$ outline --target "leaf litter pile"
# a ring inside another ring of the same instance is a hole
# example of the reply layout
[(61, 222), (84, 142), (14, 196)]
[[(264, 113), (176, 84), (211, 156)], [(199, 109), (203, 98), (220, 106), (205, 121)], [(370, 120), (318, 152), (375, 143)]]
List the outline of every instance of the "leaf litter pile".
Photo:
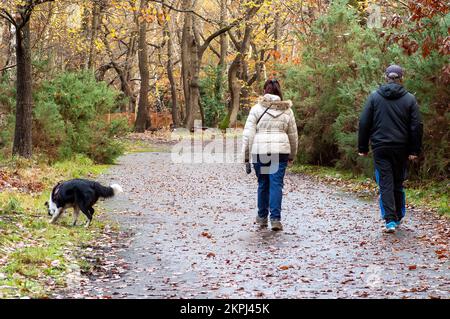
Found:
[(110, 283), (116, 283), (121, 281), (121, 276), (126, 273), (129, 267), (127, 262), (118, 255), (129, 246), (131, 233), (119, 231), (107, 226), (103, 230), (101, 235), (97, 237), (93, 243), (86, 244), (77, 251), (77, 260), (74, 269), (71, 269), (66, 276), (70, 278), (66, 287), (55, 292), (51, 297), (56, 299), (67, 298), (79, 299), (82, 298), (95, 298), (108, 299), (112, 297), (107, 295), (102, 287), (106, 286)]
[(41, 173), (41, 171), (31, 171), (29, 170), (25, 173), (18, 170), (8, 170), (0, 167), (0, 192), (7, 190), (11, 190), (16, 191), (34, 193), (38, 193), (43, 191), (45, 186), (41, 181), (36, 181), (35, 176)]

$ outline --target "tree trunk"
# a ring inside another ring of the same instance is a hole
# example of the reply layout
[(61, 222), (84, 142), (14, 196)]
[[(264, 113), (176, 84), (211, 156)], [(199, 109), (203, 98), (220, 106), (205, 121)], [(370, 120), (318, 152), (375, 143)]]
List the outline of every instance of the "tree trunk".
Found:
[[(200, 66), (199, 45), (195, 36), (195, 26), (196, 20), (193, 13), (185, 13), (182, 37), (182, 62), (183, 84), (185, 99), (185, 110), (186, 114), (185, 121), (185, 127), (191, 130), (194, 126), (194, 120), (199, 119), (200, 105), (200, 97), (199, 80)], [(192, 8), (193, 0), (183, 0), (183, 9), (188, 10)]]
[(87, 69), (91, 69), (95, 68), (95, 61), (97, 53), (96, 42), (98, 36), (98, 32), (100, 27), (102, 16), (104, 8), (104, 4), (101, 0), (100, 2), (94, 1), (94, 8), (92, 14), (92, 18), (90, 34), (90, 42), (88, 60), (87, 65)]
[[(150, 83), (149, 85), (150, 78), (148, 62), (147, 32), (147, 23), (145, 19), (141, 19), (139, 27), (139, 45), (138, 52), (139, 68), (141, 80), (141, 85), (139, 95), (139, 100), (138, 109), (135, 126), (135, 132), (144, 132), (151, 127), (151, 120), (149, 112), (149, 102), (148, 97), (150, 90)], [(140, 6), (141, 12), (146, 8), (147, 8), (149, 0), (141, 0)]]
[(240, 82), (242, 78), (245, 57), (249, 49), (252, 31), (250, 24), (246, 24), (243, 40), (240, 44), (239, 51), (232, 64), (230, 67), (228, 74), (228, 81), (231, 98), (230, 106), (228, 113), (229, 122), (228, 127), (235, 127), (237, 123), (237, 116), (239, 111), (240, 105), (241, 90), (242, 88)]
[[(182, 76), (184, 99), (184, 125), (187, 126), (187, 115), (191, 107), (190, 102), (190, 91), (189, 87), (190, 79), (190, 64), (190, 54), (188, 53), (189, 47), (189, 42), (192, 38), (190, 34), (191, 23), (192, 25), (190, 14), (186, 13), (185, 12), (184, 17), (181, 40), (181, 54)], [(183, 0), (183, 9), (185, 10), (189, 8), (192, 2), (188, 0)]]
[(129, 97), (129, 101), (128, 112), (132, 113), (136, 113), (136, 104), (137, 100), (136, 96), (134, 92), (134, 83), (130, 81), (131, 79), (131, 72), (134, 61), (136, 55), (137, 47), (137, 42), (138, 35), (134, 31), (130, 39), (129, 48), (127, 52), (126, 63), (124, 67), (124, 81), (121, 82), (121, 87), (123, 92)]
[[(215, 86), (215, 94), (217, 98), (221, 99), (222, 97), (223, 85), (222, 81), (226, 70), (226, 59), (228, 51), (228, 37), (226, 33), (225, 33), (220, 36), (220, 53), (219, 68)], [(227, 0), (221, 0), (220, 5), (221, 5), (220, 14), (220, 26), (221, 28), (225, 27), (228, 14), (227, 13)]]
[(27, 158), (31, 158), (32, 154), (32, 110), (33, 106), (32, 89), (32, 67), (31, 58), (30, 35), (30, 23), (28, 22), (18, 30), (16, 30), (16, 51), (17, 71), (16, 90), (17, 90), (15, 134), (13, 148), (13, 155), (18, 155)]
[(7, 68), (6, 67), (14, 65), (16, 63), (14, 53), (15, 49), (15, 35), (14, 37), (15, 30), (14, 26), (8, 22), (5, 22), (2, 32), (2, 38), (0, 46), (1, 50), (1, 62), (0, 66), (5, 68), (0, 76), (5, 77), (7, 76), (10, 69), (5, 69)]
[(130, 85), (129, 76), (126, 71), (126, 70), (121, 68), (116, 62), (112, 62), (112, 64), (118, 75), (121, 82), (121, 90), (124, 94), (129, 100), (128, 112), (133, 113), (135, 112), (136, 98), (136, 97)]
[[(185, 110), (185, 106), (183, 103), (179, 103), (180, 111), (180, 123), (185, 123), (186, 114)], [(182, 76), (179, 77), (179, 81), (178, 83), (179, 87), (184, 88), (183, 85), (184, 81)], [(181, 62), (179, 68), (180, 74), (182, 74), (182, 67)]]
[(179, 111), (178, 107), (177, 90), (177, 86), (173, 71), (174, 66), (173, 59), (173, 38), (168, 20), (165, 24), (165, 37), (167, 37), (167, 54), (168, 58), (167, 65), (167, 72), (170, 85), (171, 98), (172, 106), (171, 108), (172, 112), (172, 119), (174, 127), (180, 127)]
[(274, 43), (275, 41), (274, 50), (277, 52), (279, 52), (280, 48), (279, 49), (280, 33), (280, 20), (279, 13), (275, 13), (274, 26)]
[(228, 125), (229, 128), (234, 127), (236, 124), (237, 117), (239, 110), (240, 96), (241, 86), (239, 82), (238, 74), (240, 66), (240, 59), (237, 57), (232, 63), (229, 69), (228, 74), (228, 83), (230, 94), (230, 102), (228, 114), (227, 116), (229, 120)]

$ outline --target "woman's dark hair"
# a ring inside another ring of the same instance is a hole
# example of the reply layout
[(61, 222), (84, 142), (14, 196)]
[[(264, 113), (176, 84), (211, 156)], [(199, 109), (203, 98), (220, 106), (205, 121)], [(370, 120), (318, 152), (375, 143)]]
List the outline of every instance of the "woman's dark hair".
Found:
[(264, 94), (270, 94), (279, 96), (281, 99), (282, 101), (283, 99), (283, 97), (280, 84), (277, 79), (270, 79), (272, 80), (267, 80), (264, 85)]

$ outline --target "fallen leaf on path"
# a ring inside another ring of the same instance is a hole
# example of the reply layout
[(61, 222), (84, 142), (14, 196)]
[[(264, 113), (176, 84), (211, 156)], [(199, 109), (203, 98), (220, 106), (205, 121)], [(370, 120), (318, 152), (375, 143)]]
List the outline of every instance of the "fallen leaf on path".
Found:
[(287, 270), (293, 267), (291, 266), (286, 265), (284, 266), (280, 266), (279, 269), (282, 270)]
[(207, 238), (210, 239), (212, 238), (212, 235), (207, 232), (202, 232), (201, 234), (202, 236)]

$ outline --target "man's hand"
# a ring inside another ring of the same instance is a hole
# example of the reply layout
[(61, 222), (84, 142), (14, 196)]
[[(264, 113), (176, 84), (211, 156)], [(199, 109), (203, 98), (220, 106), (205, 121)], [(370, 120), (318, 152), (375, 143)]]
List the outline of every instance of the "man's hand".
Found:
[(294, 160), (288, 160), (288, 167), (292, 167), (294, 162)]
[(418, 157), (417, 155), (409, 155), (409, 157), (408, 157), (410, 161), (415, 161), (419, 158)]
[(360, 157), (367, 157), (368, 156), (368, 152), (364, 153), (358, 153)]

